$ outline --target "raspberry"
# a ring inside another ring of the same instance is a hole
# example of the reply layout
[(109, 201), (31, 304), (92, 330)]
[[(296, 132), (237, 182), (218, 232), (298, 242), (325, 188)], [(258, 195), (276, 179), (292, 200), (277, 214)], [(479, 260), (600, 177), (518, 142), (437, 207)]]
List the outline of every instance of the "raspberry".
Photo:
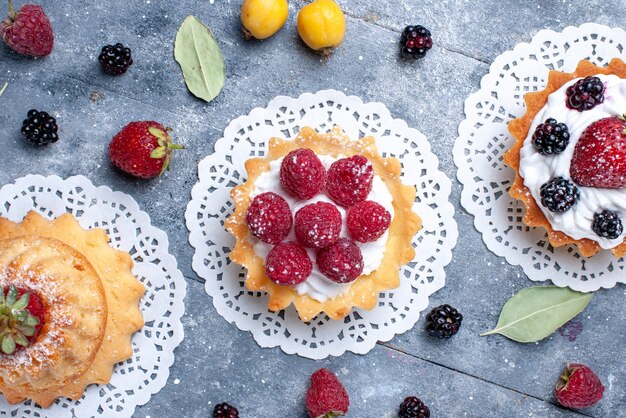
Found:
[(22, 6), (16, 13), (13, 8), (11, 0), (9, 0), (9, 15), (4, 21), (0, 21), (0, 27), (2, 31), (2, 37), (8, 46), (15, 51), (21, 54), (36, 57), (43, 57), (48, 55), (52, 52), (54, 41), (53, 29), (47, 16), (41, 6), (28, 4)]
[(381, 205), (372, 201), (367, 200), (353, 206), (348, 210), (347, 217), (347, 227), (353, 240), (364, 243), (375, 241), (381, 237), (387, 230), (391, 222), (391, 214)]
[(398, 415), (399, 418), (430, 418), (430, 411), (428, 407), (418, 398), (414, 396), (409, 397), (405, 398), (400, 407)]
[(266, 274), (274, 283), (286, 286), (295, 285), (303, 282), (308, 278), (312, 271), (312, 263), (306, 250), (296, 242), (288, 242), (276, 245), (269, 253), (266, 259)]
[(99, 56), (98, 59), (105, 73), (112, 75), (119, 75), (125, 73), (133, 63), (131, 50), (120, 43), (113, 45), (107, 45), (103, 47)]
[(317, 155), (311, 149), (298, 149), (290, 152), (283, 160), (280, 169), (280, 179), (282, 187), (290, 194), (303, 200), (309, 200), (320, 192), (324, 186), (326, 172), (324, 167)]
[(554, 118), (549, 118), (543, 123), (538, 125), (532, 137), (532, 142), (536, 150), (543, 155), (554, 155), (562, 153), (565, 150), (569, 143), (569, 132), (567, 126), (563, 123), (558, 123)]
[(617, 213), (609, 210), (605, 210), (600, 213), (594, 214), (594, 218), (592, 224), (592, 229), (598, 236), (609, 239), (616, 239), (622, 234), (623, 230), (622, 221)]
[(426, 317), (426, 330), (430, 336), (441, 338), (449, 338), (459, 331), (463, 318), (462, 314), (448, 304), (444, 304), (433, 308)]
[(549, 209), (552, 212), (562, 213), (566, 212), (577, 202), (580, 197), (580, 192), (574, 184), (562, 177), (556, 177), (541, 186), (540, 193), (542, 205)]
[(239, 414), (237, 408), (234, 407), (225, 402), (216, 405), (213, 411), (213, 418), (238, 418)]
[(289, 233), (292, 223), (292, 215), (288, 204), (282, 197), (272, 192), (266, 192), (256, 196), (253, 200), (247, 211), (246, 220), (251, 233), (261, 241), (272, 244), (277, 244), (283, 241)]
[(602, 398), (604, 387), (595, 373), (588, 367), (582, 364), (573, 363), (567, 365), (556, 386), (555, 391), (555, 396), (557, 400), (562, 406), (570, 408), (585, 408), (594, 405)]
[(337, 283), (348, 283), (353, 281), (360, 276), (363, 270), (364, 266), (362, 255), (359, 247), (350, 240), (346, 238), (339, 238), (336, 243), (319, 251), (317, 255), (317, 264), (320, 271), (329, 279)]
[(310, 418), (331, 417), (344, 416), (348, 411), (350, 403), (348, 394), (344, 387), (333, 372), (325, 368), (323, 368), (316, 371), (311, 377), (311, 384), (307, 392), (306, 399), (307, 410)]
[(568, 87), (566, 91), (566, 103), (568, 108), (579, 111), (580, 112), (591, 109), (604, 101), (604, 85), (600, 78), (593, 76), (589, 76), (579, 80), (576, 83)]
[(335, 205), (325, 202), (317, 202), (305, 206), (298, 210), (295, 216), (295, 233), (298, 240), (304, 246), (318, 249), (326, 247), (336, 242), (339, 237), (342, 226), (342, 217)]
[(432, 42), (431, 31), (420, 25), (416, 25), (414, 26), (407, 26), (404, 30), (401, 37), (401, 56), (404, 58), (411, 58), (418, 59), (423, 58), (432, 47)]
[(340, 159), (334, 162), (328, 170), (326, 183), (329, 195), (337, 204), (348, 207), (365, 200), (371, 191), (373, 182), (374, 174), (371, 162), (361, 155), (356, 155), (352, 157)]

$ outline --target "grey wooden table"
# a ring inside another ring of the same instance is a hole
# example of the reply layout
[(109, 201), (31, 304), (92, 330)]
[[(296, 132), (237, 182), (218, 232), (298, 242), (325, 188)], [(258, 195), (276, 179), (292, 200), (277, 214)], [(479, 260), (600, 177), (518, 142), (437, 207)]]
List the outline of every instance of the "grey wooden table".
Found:
[[(170, 248), (189, 284), (184, 321), (186, 338), (178, 349), (167, 386), (134, 414), (138, 417), (208, 417), (215, 403), (227, 400), (238, 406), (243, 417), (305, 417), (304, 395), (311, 372), (325, 365), (339, 373), (351, 396), (350, 417), (393, 417), (402, 398), (415, 393), (429, 405), (435, 417), (497, 417), (624, 416), (626, 368), (622, 360), (626, 340), (624, 286), (599, 292), (578, 320), (584, 331), (574, 340), (558, 333), (538, 344), (520, 345), (500, 337), (480, 338), (477, 334), (495, 324), (501, 306), (515, 292), (531, 284), (522, 271), (489, 252), (473, 226), (472, 217), (459, 206), (460, 184), (456, 181), (451, 152), (466, 96), (475, 91), (493, 58), (545, 28), (557, 30), (591, 21), (612, 26), (624, 25), (625, 0), (575, 1), (524, 0), (516, 3), (498, 0), (412, 1), (339, 0), (348, 17), (347, 39), (327, 63), (303, 47), (295, 30), (295, 15), (305, 1), (291, 1), (289, 22), (276, 36), (263, 42), (244, 42), (239, 31), (239, 0), (130, 0), (70, 0), (62, 2), (41, 0), (54, 25), (56, 40), (54, 53), (45, 60), (28, 60), (0, 45), (0, 84), (9, 80), (10, 86), (0, 100), (0, 141), (4, 157), (0, 165), (0, 185), (28, 174), (86, 175), (95, 183), (131, 194), (151, 216), (154, 224), (169, 233)], [(459, 308), (466, 318), (459, 334), (447, 342), (426, 337), (421, 319), (413, 330), (378, 346), (365, 356), (350, 354), (317, 362), (258, 347), (251, 335), (226, 322), (215, 311), (191, 265), (192, 249), (188, 243), (183, 213), (196, 177), (196, 163), (208, 154), (230, 120), (281, 95), (294, 96), (331, 87), (370, 101), (379, 101), (429, 138), (443, 170), (453, 179), (452, 198), (461, 235), (447, 272), (447, 286), (431, 298), (431, 306), (447, 302)], [(155, 119), (175, 128), (175, 139), (188, 147), (173, 159), (173, 172), (151, 182), (133, 181), (112, 168), (104, 151), (113, 135), (128, 121)], [(176, 28), (188, 14), (194, 14), (212, 28), (226, 56), (228, 77), (223, 93), (209, 105), (194, 98), (187, 91), (172, 53)], [(607, 388), (603, 399), (597, 406), (578, 413), (557, 407), (551, 393), (564, 362), (581, 361), (595, 369)], [(35, 149), (25, 142), (18, 131), (29, 108), (49, 111), (59, 119), (61, 141), (46, 149)], [(408, 64), (398, 59), (397, 41), (404, 26), (411, 23), (423, 24), (433, 32), (435, 45), (424, 60)], [(127, 75), (115, 78), (103, 75), (96, 60), (101, 46), (120, 41), (132, 48), (135, 63)]]

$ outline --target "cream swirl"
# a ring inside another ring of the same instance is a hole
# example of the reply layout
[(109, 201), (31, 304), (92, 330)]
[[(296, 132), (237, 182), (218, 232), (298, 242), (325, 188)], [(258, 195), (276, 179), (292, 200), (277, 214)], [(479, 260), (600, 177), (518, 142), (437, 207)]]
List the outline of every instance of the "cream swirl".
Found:
[[(265, 192), (273, 192), (282, 196), (289, 205), (294, 215), (302, 207), (308, 204), (321, 201), (333, 203), (326, 193), (325, 190), (310, 200), (302, 201), (284, 192), (281, 186), (279, 174), (282, 158), (270, 162), (270, 170), (260, 175), (254, 183), (255, 187), (252, 193), (252, 197)], [(315, 262), (316, 256), (316, 251), (307, 247), (307, 251), (313, 263), (313, 269), (311, 274), (305, 282), (299, 284), (294, 287), (298, 294), (302, 295), (306, 294), (316, 300), (323, 302), (349, 290), (350, 284), (340, 284), (327, 279), (319, 270)], [(388, 231), (376, 241), (367, 243), (355, 243), (361, 248), (364, 264), (363, 275), (367, 275), (379, 268), (385, 254)], [(381, 204), (391, 215), (392, 219), (394, 215), (393, 198), (381, 177), (375, 174), (373, 181), (373, 187), (367, 199)], [(256, 254), (265, 259), (273, 246), (260, 241), (250, 235)], [(341, 236), (348, 237), (346, 222), (346, 209), (341, 206), (337, 206), (343, 220)], [(319, 157), (324, 166), (328, 169), (337, 158), (321, 155)], [(291, 241), (296, 240), (293, 227), (285, 241)]]
[[(613, 240), (600, 237), (592, 230), (593, 214), (606, 210), (617, 212), (622, 220), (626, 219), (626, 189), (607, 189), (577, 186), (580, 191), (580, 200), (566, 213), (552, 213), (541, 204), (540, 191), (541, 186), (554, 177), (562, 177), (571, 180), (570, 167), (576, 144), (587, 127), (597, 120), (626, 113), (626, 80), (613, 75), (597, 75), (605, 85), (604, 102), (589, 110), (581, 112), (567, 108), (566, 102), (566, 89), (580, 79), (571, 80), (549, 96), (546, 105), (538, 112), (533, 121), (520, 153), (520, 165), (519, 170), (526, 186), (550, 223), (553, 229), (562, 232), (575, 239), (587, 238), (597, 242), (604, 249), (611, 249), (624, 241), (624, 234)], [(544, 156), (537, 152), (532, 143), (532, 136), (537, 126), (550, 117), (567, 125), (570, 135), (569, 144), (563, 153), (552, 156)]]

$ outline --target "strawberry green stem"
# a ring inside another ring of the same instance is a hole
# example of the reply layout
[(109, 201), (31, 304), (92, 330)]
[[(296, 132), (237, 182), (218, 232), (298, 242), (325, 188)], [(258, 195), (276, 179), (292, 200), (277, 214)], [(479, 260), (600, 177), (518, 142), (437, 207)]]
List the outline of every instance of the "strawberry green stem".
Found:
[(15, 15), (14, 9), (12, 4), (12, 0), (8, 0), (9, 8), (9, 14), (12, 19), (13, 17), (14, 19)]

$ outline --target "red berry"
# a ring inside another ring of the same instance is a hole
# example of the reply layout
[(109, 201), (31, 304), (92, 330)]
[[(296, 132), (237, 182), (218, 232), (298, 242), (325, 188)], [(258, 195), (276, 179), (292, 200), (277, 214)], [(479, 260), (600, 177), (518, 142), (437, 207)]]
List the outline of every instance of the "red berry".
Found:
[(160, 123), (152, 121), (138, 121), (127, 124), (112, 140), (109, 146), (109, 156), (112, 163), (121, 170), (136, 177), (147, 179), (157, 177), (164, 171), (169, 169), (173, 150), (182, 149), (180, 145), (173, 144), (168, 134), (169, 129), (163, 127)]
[(371, 163), (364, 156), (356, 155), (352, 157), (340, 159), (334, 162), (329, 169), (326, 182), (329, 196), (338, 204), (347, 207), (354, 205), (366, 199), (372, 189), (374, 173)]
[(336, 242), (339, 237), (342, 226), (342, 218), (340, 213), (336, 206), (330, 203), (324, 202), (317, 202), (305, 206), (298, 210), (295, 216), (295, 233), (298, 240), (304, 246), (318, 249), (326, 247)]
[(307, 392), (306, 399), (306, 405), (310, 418), (334, 417), (343, 416), (347, 413), (350, 403), (348, 394), (344, 387), (333, 372), (325, 368), (316, 371), (311, 377), (311, 384)]
[(35, 57), (43, 57), (49, 55), (53, 49), (54, 39), (52, 27), (49, 20), (41, 6), (28, 4), (24, 5), (15, 13), (10, 1), (10, 15), (1, 23), (2, 33), (2, 37), (8, 46), (18, 53)]
[(348, 210), (347, 217), (347, 227), (353, 240), (364, 243), (375, 241), (381, 237), (389, 227), (391, 220), (391, 214), (381, 205), (372, 201), (367, 200), (353, 206)]
[(336, 243), (319, 251), (316, 260), (319, 269), (326, 277), (335, 282), (340, 283), (348, 283), (353, 281), (360, 276), (363, 270), (364, 266), (362, 255), (359, 247), (347, 238), (340, 238)]
[(250, 232), (261, 241), (272, 244), (277, 244), (283, 241), (287, 236), (291, 228), (292, 222), (292, 215), (288, 204), (282, 197), (272, 192), (266, 192), (255, 196), (247, 211), (246, 219)]
[(280, 169), (280, 179), (282, 187), (290, 194), (303, 200), (309, 200), (320, 192), (324, 186), (324, 182), (326, 173), (323, 165), (318, 157), (312, 150), (303, 148), (292, 151), (283, 159)]
[[(2, 332), (0, 339), (2, 342), (2, 352), (5, 354), (12, 354), (35, 342), (44, 324), (46, 308), (38, 294), (32, 290), (19, 287), (13, 286), (0, 287), (0, 291), (2, 295), (2, 301), (0, 301), (0, 328)], [(9, 346), (5, 346), (4, 338), (11, 337), (12, 344)], [(28, 303), (21, 299), (28, 292)], [(23, 341), (19, 342), (21, 338)]]
[(556, 386), (555, 391), (555, 396), (558, 402), (563, 406), (570, 408), (585, 408), (591, 406), (596, 403), (602, 398), (604, 387), (595, 373), (588, 367), (582, 364), (573, 363), (567, 365)]
[(266, 259), (266, 273), (270, 280), (277, 284), (286, 286), (299, 284), (303, 282), (308, 278), (312, 271), (312, 263), (306, 250), (296, 242), (289, 242), (276, 245), (269, 253)]
[(570, 167), (570, 174), (574, 182), (582, 186), (601, 188), (626, 188), (626, 121), (620, 117), (615, 116), (602, 119), (592, 123), (585, 130), (576, 145)]

